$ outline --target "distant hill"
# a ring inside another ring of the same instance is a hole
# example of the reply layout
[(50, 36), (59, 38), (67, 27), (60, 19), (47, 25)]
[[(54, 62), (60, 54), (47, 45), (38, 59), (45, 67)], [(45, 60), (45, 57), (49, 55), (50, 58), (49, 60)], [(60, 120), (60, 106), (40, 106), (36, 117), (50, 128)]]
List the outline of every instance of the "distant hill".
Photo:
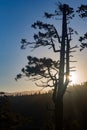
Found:
[[(3, 113), (3, 110), (7, 111), (7, 113), (13, 113), (15, 114), (14, 117), (16, 118), (16, 113), (21, 116), (15, 120), (17, 120), (17, 122), (20, 122), (19, 118), (21, 118), (26, 119), (26, 124), (27, 125), (21, 126), (21, 129), (25, 126), (30, 130), (30, 126), (32, 130), (33, 130), (33, 126), (39, 130), (39, 128), (40, 128), (47, 125), (50, 121), (52, 122), (53, 117), (54, 119), (53, 113), (54, 115), (54, 105), (52, 101), (52, 93), (51, 92), (49, 93), (39, 94), (41, 93), (28, 95), (17, 94), (16, 96), (5, 96), (5, 99), (3, 95), (2, 99), (3, 98), (6, 100), (0, 100), (3, 105), (3, 107), (0, 107), (0, 108)], [(80, 126), (82, 128), (81, 130), (87, 130), (87, 95), (87, 84), (85, 83), (81, 85), (75, 85), (68, 88), (64, 96), (64, 122), (68, 122), (67, 123), (69, 126), (73, 121), (76, 128), (76, 125)], [(6, 108), (5, 101), (8, 102), (7, 109)], [(4, 107), (6, 109), (1, 109)], [(74, 130), (77, 129), (75, 128), (74, 128)], [(76, 130), (80, 130), (80, 128), (79, 129)], [(21, 124), (23, 124), (22, 122)], [(24, 127), (23, 129), (25, 129)], [(14, 123), (14, 120), (13, 121)]]
[(34, 90), (32, 91), (28, 91), (16, 92), (0, 92), (0, 96), (5, 96), (3, 95), (10, 96), (17, 96), (28, 95), (41, 94), (48, 93), (50, 91), (44, 91), (36, 90), (38, 91)]
[[(6, 105), (4, 104), (8, 104), (8, 105), (7, 109), (5, 109), (4, 109), (1, 111), (6, 110), (4, 111), (8, 110), (7, 111), (9, 114), (10, 116), (10, 113), (17, 113), (17, 115), (21, 115), (21, 117), (25, 117), (23, 118), (28, 119), (26, 122), (29, 120), (31, 122), (27, 125), (29, 125), (28, 127), (30, 130), (30, 126), (32, 130), (33, 126), (36, 128), (40, 127), (40, 128), (46, 125), (46, 124), (50, 118), (51, 114), (50, 116), (51, 113), (47, 110), (48, 106), (49, 108), (53, 108), (53, 104), (51, 98), (51, 94), (49, 93), (50, 94), (45, 93), (47, 94), (40, 94), (28, 95), (16, 96), (18, 95), (14, 96), (5, 96), (4, 98), (4, 96), (0, 99), (2, 99), (1, 102), (2, 100), (2, 105), (6, 108)], [(12, 116), (15, 117), (15, 116), (16, 115)], [(7, 116), (6, 119), (8, 118)], [(9, 107), (9, 111), (8, 109)]]

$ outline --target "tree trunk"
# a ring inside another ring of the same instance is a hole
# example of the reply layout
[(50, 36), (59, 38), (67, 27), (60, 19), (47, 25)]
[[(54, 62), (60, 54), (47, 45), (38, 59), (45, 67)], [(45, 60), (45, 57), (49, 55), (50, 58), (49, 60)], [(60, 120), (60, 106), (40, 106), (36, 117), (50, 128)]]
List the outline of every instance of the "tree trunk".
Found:
[(57, 102), (55, 105), (55, 130), (63, 130), (63, 97), (58, 97)]
[(62, 29), (62, 41), (61, 46), (60, 57), (60, 61), (59, 74), (59, 78), (58, 89), (57, 96), (55, 104), (55, 130), (63, 130), (63, 102), (64, 88), (65, 87), (64, 84), (64, 72), (65, 58), (65, 44), (67, 36), (67, 24), (66, 20), (67, 22), (66, 15), (66, 10), (67, 8), (65, 4), (63, 6), (63, 14)]

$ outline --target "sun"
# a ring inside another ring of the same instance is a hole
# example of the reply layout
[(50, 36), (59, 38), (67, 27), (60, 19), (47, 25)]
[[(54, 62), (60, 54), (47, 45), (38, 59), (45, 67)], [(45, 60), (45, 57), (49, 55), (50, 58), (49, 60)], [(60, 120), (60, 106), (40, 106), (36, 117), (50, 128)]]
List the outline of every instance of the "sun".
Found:
[(76, 72), (71, 72), (70, 74), (70, 78), (71, 84), (76, 84), (78, 80), (78, 77)]

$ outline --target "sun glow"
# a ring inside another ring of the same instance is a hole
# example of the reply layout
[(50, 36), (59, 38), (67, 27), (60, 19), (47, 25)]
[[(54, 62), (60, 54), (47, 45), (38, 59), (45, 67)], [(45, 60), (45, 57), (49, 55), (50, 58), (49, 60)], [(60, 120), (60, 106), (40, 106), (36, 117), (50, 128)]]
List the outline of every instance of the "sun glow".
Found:
[(78, 78), (77, 73), (73, 72), (70, 73), (70, 78), (71, 84), (76, 84), (78, 82)]

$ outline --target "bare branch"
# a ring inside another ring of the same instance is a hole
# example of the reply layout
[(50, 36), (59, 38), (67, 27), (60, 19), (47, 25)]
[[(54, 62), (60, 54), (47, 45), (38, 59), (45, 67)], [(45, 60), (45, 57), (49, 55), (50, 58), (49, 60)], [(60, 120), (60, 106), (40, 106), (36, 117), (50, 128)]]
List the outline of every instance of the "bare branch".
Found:
[(55, 44), (53, 43), (53, 39), (51, 37), (51, 40), (52, 44), (51, 44), (53, 48), (53, 51), (56, 52), (60, 52), (60, 50), (56, 50), (55, 48)]
[(76, 45), (72, 47), (69, 49), (71, 50), (79, 47)]

